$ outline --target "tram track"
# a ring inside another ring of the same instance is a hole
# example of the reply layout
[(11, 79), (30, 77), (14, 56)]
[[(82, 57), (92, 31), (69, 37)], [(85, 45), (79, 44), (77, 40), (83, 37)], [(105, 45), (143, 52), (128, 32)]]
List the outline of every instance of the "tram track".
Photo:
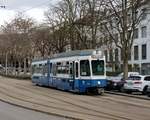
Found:
[[(113, 117), (111, 116), (119, 118), (118, 120), (120, 120), (120, 119), (125, 120), (130, 120), (130, 119), (118, 116), (117, 116), (110, 114), (106, 114), (110, 116), (112, 117), (105, 116), (103, 115), (97, 115), (93, 114), (95, 115), (91, 114), (88, 113), (89, 114), (87, 115), (94, 116), (101, 117), (113, 120), (117, 120), (118, 119), (114, 118), (111, 118)], [(34, 104), (41, 105), (47, 107), (51, 107), (53, 106), (47, 106), (49, 105), (45, 106), (45, 105), (34, 102), (29, 101), (19, 98), (17, 98), (13, 96), (6, 93), (3, 93), (6, 95), (12, 98), (17, 99), (22, 101), (27, 102)], [(92, 110), (91, 109), (85, 108), (87, 107), (79, 106), (78, 104), (78, 107), (83, 108), (88, 110)], [(86, 116), (87, 113), (83, 113), (79, 112), (80, 114), (85, 114)], [(79, 113), (77, 112), (79, 111), (73, 111), (69, 110), (69, 111)], [(94, 109), (94, 113), (95, 112), (101, 113), (99, 111), (95, 111)], [(61, 108), (58, 108), (54, 107), (54, 109), (59, 109)], [(75, 106), (77, 106), (77, 105), (70, 103), (71, 104)], [(62, 109), (64, 112), (65, 109)], [(101, 114), (105, 114), (107, 113), (103, 113)], [(7, 91), (6, 89), (5, 91)], [(63, 102), (65, 102), (64, 100)], [(68, 101), (67, 103), (69, 103)], [(4, 88), (3, 87), (3, 89), (4, 89)], [(1, 92), (2, 94), (2, 91)], [(56, 98), (55, 97), (55, 99), (56, 99)], [(66, 111), (67, 111), (68, 110), (66, 110)]]
[(79, 118), (76, 118), (72, 117), (59, 114), (50, 112), (48, 112), (37, 109), (29, 107), (19, 104), (17, 104), (11, 101), (5, 100), (1, 98), (0, 97), (0, 101), (14, 106), (22, 108), (29, 110), (35, 111), (41, 113), (49, 115), (57, 116), (58, 117), (67, 118), (71, 120), (83, 120)]
[[(106, 102), (108, 102), (108, 99), (110, 102), (110, 100), (114, 102), (126, 104), (139, 107), (150, 108), (150, 106), (145, 106), (141, 105), (133, 104), (129, 102), (118, 100), (116, 100), (109, 98), (106, 97), (105, 99), (103, 96), (103, 98), (100, 96), (93, 96), (91, 97), (100, 98), (99, 101)], [(42, 96), (45, 96), (51, 98), (52, 98), (59, 101), (72, 105), (77, 105), (75, 106), (81, 107), (79, 104), (79, 106), (76, 104), (71, 103), (73, 102), (68, 102), (68, 100), (66, 101), (59, 98), (58, 98), (51, 96), (48, 95), (43, 93), (44, 92), (37, 91), (37, 88), (36, 91), (33, 92), (37, 92), (35, 93), (39, 94)], [(85, 104), (85, 103), (88, 104), (97, 105), (95, 103), (84, 101), (85, 100), (73, 99), (76, 101), (81, 102)], [(24, 87), (24, 89), (29, 91), (32, 92), (33, 88), (32, 90), (28, 90), (30, 89), (24, 86), (21, 86), (20, 88), (22, 89)], [(71, 99), (72, 101), (73, 98), (66, 96), (65, 96), (61, 94), (58, 95), (61, 96), (65, 98), (66, 98), (66, 97)], [(54, 91), (56, 92), (55, 88)], [(129, 97), (131, 96), (126, 96)]]
[[(83, 120), (81, 119), (76, 117), (75, 119), (75, 117), (65, 116), (58, 114), (51, 113), (49, 112), (43, 111), (36, 109), (32, 109), (28, 107), (26, 107), (22, 105), (14, 104), (12, 103), (1, 99), (2, 102), (4, 102), (8, 103), (12, 105), (18, 106), (23, 108), (32, 110), (48, 114), (57, 116), (62, 117), (69, 118), (77, 120)], [(106, 114), (104, 115), (98, 115), (90, 114), (88, 113), (88, 115), (93, 116), (94, 117), (105, 118), (111, 120), (133, 120), (131, 119), (122, 117), (109, 114), (103, 113), (101, 114)], [(65, 109), (62, 109), (55, 107), (50, 106), (41, 104), (34, 102), (29, 101), (19, 98), (17, 98), (13, 96), (9, 95), (5, 93), (4, 92), (5, 95), (14, 99), (21, 100), (21, 101), (31, 103), (35, 105), (41, 105), (45, 107), (50, 107), (56, 109), (62, 110), (65, 111), (69, 111)], [(70, 112), (75, 112), (81, 114), (87, 115), (87, 114), (87, 113), (79, 112), (77, 111), (73, 111), (69, 110)], [(110, 115), (108, 116), (104, 116), (106, 115)], [(96, 112), (98, 111), (93, 111)]]
[[(12, 98), (26, 102), (27, 102), (37, 105), (41, 105), (45, 107), (52, 107), (52, 106), (45, 105), (34, 102), (32, 102), (27, 100), (21, 99), (23, 98), (18, 98), (6, 93), (7, 92), (4, 92), (0, 91), (2, 93)], [(117, 120), (118, 119), (110, 117), (102, 115), (89, 114), (89, 112), (88, 115), (93, 116), (101, 117), (113, 120)], [(85, 114), (86, 116), (87, 113), (82, 113), (77, 111), (73, 111), (69, 110), (69, 111), (78, 113), (83, 114)], [(123, 119), (123, 117), (119, 117), (119, 119), (118, 120), (120, 119), (127, 120), (131, 120), (129, 119)], [(59, 109), (60, 111), (60, 108), (53, 107), (55, 109)], [(65, 109), (61, 109), (61, 110), (65, 111), (63, 110), (68, 111)], [(5, 89), (5, 91), (6, 91), (6, 90)], [(95, 112), (95, 111), (94, 110), (94, 112)], [(104, 113), (103, 112), (103, 114), (104, 114)], [(116, 117), (116, 116), (115, 115), (115, 117)]]
[[(89, 111), (93, 110), (91, 111), (104, 114), (111, 116), (119, 118), (119, 120), (122, 119), (127, 120), (131, 120), (131, 119), (123, 117), (117, 116), (112, 114), (101, 112), (96, 110), (90, 109), (86, 107), (80, 105), (74, 104), (71, 102), (66, 101), (58, 98), (46, 95), (43, 95), (43, 93), (40, 93), (40, 95), (52, 98), (58, 100), (62, 102), (64, 102), (71, 105), (76, 106), (80, 108), (86, 109), (87, 110), (91, 110)], [(108, 118), (112, 120), (116, 120), (116, 118), (114, 119), (115, 118), (106, 117), (104, 118)], [(30, 91), (29, 89), (25, 87), (24, 89), (28, 90), (27, 89)], [(68, 96), (64, 96), (62, 97), (67, 97), (68, 99)], [(72, 112), (76, 112), (78, 111), (74, 111)], [(39, 95), (39, 90), (38, 93)], [(101, 117), (102, 117), (102, 116), (98, 116)], [(84, 102), (83, 100), (82, 102)], [(90, 115), (92, 115), (91, 113)], [(22, 87), (22, 86), (21, 85), (21, 87)], [(35, 92), (35, 91), (34, 90), (34, 92)], [(36, 90), (36, 92), (37, 92), (37, 91)], [(62, 95), (61, 94), (61, 96), (62, 96)], [(79, 100), (78, 99), (78, 101), (79, 101)], [(85, 104), (85, 106), (86, 106), (86, 105)], [(95, 116), (95, 115), (94, 114), (94, 116)], [(97, 115), (96, 114), (96, 116), (97, 116)], [(103, 116), (103, 117), (104, 117), (105, 116)]]
[[(50, 89), (33, 86), (30, 83), (26, 84), (19, 82), (14, 83), (14, 81), (9, 81), (12, 86), (19, 90), (23, 92), (18, 96), (24, 95), (26, 92), (31, 93), (34, 95), (35, 98), (38, 98), (36, 97), (35, 96), (40, 96), (39, 99), (39, 100), (43, 101), (46, 99), (44, 98), (51, 99), (53, 100), (48, 102), (49, 103), (53, 102), (51, 101), (56, 101), (55, 105), (56, 104), (63, 105), (67, 105), (71, 107), (75, 107), (77, 109), (73, 110), (64, 108), (63, 109), (59, 107), (54, 107), (51, 105), (45, 105), (45, 104), (29, 100), (31, 99), (29, 98), (33, 96), (26, 96), (26, 99), (21, 98), (21, 99), (17, 97), (15, 99), (13, 95), (10, 96), (10, 93), (8, 94), (8, 89), (4, 88), (0, 88), (0, 92), (2, 95), (2, 90), (4, 95), (9, 94), (7, 95), (10, 97), (17, 100), (26, 102), (26, 103), (35, 105), (36, 106), (42, 106), (46, 108), (51, 108), (63, 111), (79, 114), (85, 116), (95, 117), (95, 119), (98, 118), (103, 118), (102, 120), (106, 119), (109, 120), (134, 120), (134, 119), (122, 114), (123, 115), (111, 112), (113, 113), (110, 113), (97, 108), (101, 106), (97, 106), (95, 105), (103, 103), (108, 102), (109, 104), (110, 100), (107, 96), (100, 97), (102, 96), (85, 96), (81, 95), (79, 98), (78, 95), (77, 95), (60, 91), (54, 89)], [(7, 84), (9, 82), (7, 81), (2, 81), (3, 84)], [(112, 103), (118, 101), (116, 100), (111, 100)], [(96, 101), (98, 103), (93, 103), (92, 100)], [(124, 102), (120, 102), (120, 104), (125, 104)], [(74, 119), (81, 119), (79, 118), (75, 117)], [(50, 90), (52, 94), (49, 94)], [(86, 100), (86, 99), (90, 99), (91, 100)], [(139, 107), (141, 106), (137, 106), (135, 107)], [(12, 87), (11, 89), (13, 89)], [(17, 94), (19, 94), (18, 92)]]

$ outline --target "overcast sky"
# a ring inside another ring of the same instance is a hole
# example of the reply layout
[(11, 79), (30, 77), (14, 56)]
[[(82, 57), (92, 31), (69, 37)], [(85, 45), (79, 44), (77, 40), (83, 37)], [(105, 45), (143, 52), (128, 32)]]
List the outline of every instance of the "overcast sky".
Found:
[(30, 17), (32, 17), (38, 21), (39, 22), (41, 22), (44, 18), (44, 11), (46, 11), (47, 10), (49, 6), (56, 4), (59, 1), (57, 0), (0, 0), (0, 5), (5, 5), (6, 7), (5, 9), (1, 8), (0, 9), (0, 24), (1, 26), (4, 22), (5, 21), (9, 21), (14, 18), (15, 14), (18, 12), (24, 12), (24, 14)]

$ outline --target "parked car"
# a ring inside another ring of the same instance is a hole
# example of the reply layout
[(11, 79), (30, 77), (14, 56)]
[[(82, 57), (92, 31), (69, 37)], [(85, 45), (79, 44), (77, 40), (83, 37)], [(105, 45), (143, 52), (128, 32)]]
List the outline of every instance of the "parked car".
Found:
[(117, 76), (115, 77), (109, 77), (107, 82), (107, 86), (106, 89), (109, 90), (117, 90), (121, 91), (123, 86), (124, 82), (122, 78), (123, 77)]
[(142, 92), (142, 94), (146, 94), (148, 87), (149, 85), (150, 87), (150, 75), (144, 75), (146, 76), (138, 75), (133, 75), (135, 76), (130, 76), (125, 82), (124, 86), (124, 90), (129, 93), (136, 92)]
[[(123, 91), (123, 88), (125, 81), (123, 78), (123, 73), (121, 73), (117, 76), (112, 77), (108, 77), (108, 80), (106, 89), (109, 90), (114, 90)], [(134, 75), (139, 75), (139, 73), (137, 72), (128, 72), (128, 77)]]
[(0, 69), (3, 69), (3, 67), (0, 63)]
[(4, 70), (4, 67), (0, 64), (0, 72), (1, 74)]

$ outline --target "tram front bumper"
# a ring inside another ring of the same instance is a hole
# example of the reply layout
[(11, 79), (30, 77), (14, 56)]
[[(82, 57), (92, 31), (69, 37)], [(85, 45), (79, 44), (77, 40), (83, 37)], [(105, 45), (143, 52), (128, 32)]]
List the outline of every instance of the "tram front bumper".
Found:
[(76, 88), (79, 89), (80, 92), (86, 92), (88, 90), (93, 90), (98, 88), (102, 88), (106, 87), (106, 84), (107, 86), (106, 80), (79, 80), (76, 85), (78, 85), (74, 88), (78, 87)]

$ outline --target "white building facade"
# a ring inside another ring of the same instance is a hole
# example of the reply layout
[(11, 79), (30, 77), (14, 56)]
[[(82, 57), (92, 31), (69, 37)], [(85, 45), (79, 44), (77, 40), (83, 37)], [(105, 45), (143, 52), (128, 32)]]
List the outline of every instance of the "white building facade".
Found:
[[(142, 18), (141, 22), (140, 23), (136, 29), (135, 31), (134, 42), (132, 47), (131, 54), (129, 58), (129, 71), (136, 71), (141, 73), (142, 74), (150, 74), (150, 0), (148, 3), (144, 5), (140, 8), (141, 10), (146, 8), (146, 11)], [(114, 46), (113, 44), (111, 49), (107, 49), (107, 45), (106, 48), (104, 46), (106, 58), (109, 66), (109, 62), (110, 63), (112, 64), (110, 65), (112, 69), (110, 70), (115, 71), (120, 71), (121, 65), (122, 64), (121, 53), (119, 49)]]
[(129, 60), (129, 63), (133, 65), (137, 65), (138, 69), (139, 69), (138, 71), (143, 74), (150, 74), (150, 4), (146, 4), (148, 5), (143, 6), (147, 8), (147, 11), (144, 16), (137, 28), (136, 31), (138, 32), (136, 32), (137, 34), (134, 41), (131, 53), (131, 60)]

